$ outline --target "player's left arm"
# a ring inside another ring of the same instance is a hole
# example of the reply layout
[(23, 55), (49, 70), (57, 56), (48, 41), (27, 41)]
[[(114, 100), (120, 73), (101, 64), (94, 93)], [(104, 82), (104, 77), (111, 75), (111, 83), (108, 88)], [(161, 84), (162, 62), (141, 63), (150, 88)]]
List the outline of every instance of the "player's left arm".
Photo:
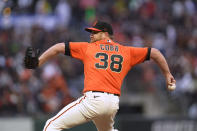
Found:
[(24, 67), (28, 69), (35, 69), (40, 66), (44, 64), (47, 61), (60, 53), (65, 53), (65, 44), (63, 43), (59, 43), (54, 45), (48, 49), (39, 57), (40, 51), (39, 49), (33, 49), (32, 47), (28, 47), (26, 50), (25, 56), (24, 59)]
[(39, 64), (38, 65), (39, 67), (45, 63), (45, 62), (61, 53), (64, 54), (65, 52), (65, 43), (60, 43), (56, 44), (51, 47), (44, 52), (39, 58)]
[(176, 83), (176, 81), (172, 75), (171, 73), (168, 65), (165, 58), (158, 49), (152, 48), (151, 47), (150, 58), (155, 61), (162, 71), (162, 72), (166, 79), (167, 86), (174, 86), (172, 85)]

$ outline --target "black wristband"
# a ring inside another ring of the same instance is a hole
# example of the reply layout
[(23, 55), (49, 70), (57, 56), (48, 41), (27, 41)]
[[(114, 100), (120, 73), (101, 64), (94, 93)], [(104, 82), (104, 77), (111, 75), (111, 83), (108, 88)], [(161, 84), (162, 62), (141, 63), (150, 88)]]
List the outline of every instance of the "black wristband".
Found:
[(70, 55), (70, 50), (69, 43), (65, 43), (65, 55), (71, 56)]
[(150, 58), (151, 48), (149, 46), (148, 50), (147, 55), (145, 60), (150, 60)]

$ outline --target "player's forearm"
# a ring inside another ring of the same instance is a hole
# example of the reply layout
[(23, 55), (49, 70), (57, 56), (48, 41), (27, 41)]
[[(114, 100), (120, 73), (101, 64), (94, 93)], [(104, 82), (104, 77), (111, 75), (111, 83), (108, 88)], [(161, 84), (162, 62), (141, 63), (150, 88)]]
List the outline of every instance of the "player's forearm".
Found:
[(165, 76), (169, 75), (170, 73), (170, 71), (167, 63), (165, 58), (164, 57), (160, 52), (160, 51), (154, 48), (152, 48), (151, 51), (151, 56), (150, 54), (151, 59), (153, 59), (159, 66), (162, 71), (162, 72), (164, 75)]
[(59, 43), (55, 45), (46, 50), (39, 58), (39, 67), (52, 58), (56, 56), (60, 53), (64, 53), (65, 51), (65, 44), (63, 43)]

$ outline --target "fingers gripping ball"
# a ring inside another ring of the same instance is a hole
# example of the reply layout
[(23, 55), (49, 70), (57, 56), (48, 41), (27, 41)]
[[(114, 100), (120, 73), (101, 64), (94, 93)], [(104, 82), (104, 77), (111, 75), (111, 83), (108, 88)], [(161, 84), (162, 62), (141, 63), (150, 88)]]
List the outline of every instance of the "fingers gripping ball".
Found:
[(33, 69), (37, 68), (39, 63), (39, 59), (38, 58), (40, 54), (40, 50), (38, 49), (36, 49), (36, 50), (31, 47), (28, 47), (26, 50), (25, 56), (24, 59), (24, 64), (25, 68), (29, 69)]
[(168, 85), (168, 89), (171, 90), (175, 90), (176, 88), (176, 84), (171, 84), (173, 85)]

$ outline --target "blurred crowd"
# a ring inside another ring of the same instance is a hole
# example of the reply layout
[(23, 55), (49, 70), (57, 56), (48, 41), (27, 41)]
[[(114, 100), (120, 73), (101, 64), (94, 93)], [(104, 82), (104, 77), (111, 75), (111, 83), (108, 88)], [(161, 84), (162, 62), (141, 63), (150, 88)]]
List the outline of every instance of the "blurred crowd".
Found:
[(171, 101), (179, 108), (181, 114), (197, 117), (197, 0), (164, 0), (160, 1), (156, 0), (1, 0), (0, 3), (0, 115), (32, 115), (40, 113), (54, 113), (73, 100), (80, 96), (83, 88), (83, 64), (79, 61), (71, 58), (67, 56), (61, 55), (51, 60), (42, 67), (34, 71), (23, 68), (23, 58), (25, 53), (25, 49), (29, 46), (40, 49), (41, 53), (51, 46), (59, 42), (80, 41), (89, 41), (89, 34), (84, 32), (84, 28), (91, 25), (96, 20), (103, 20), (112, 24), (114, 31), (114, 40), (124, 45), (130, 46), (143, 47), (145, 46), (157, 48), (163, 53), (177, 82), (177, 89), (173, 92), (169, 93), (166, 89), (165, 80), (156, 64), (152, 62), (146, 62), (133, 68), (128, 74), (124, 82), (123, 93), (151, 93), (160, 95), (165, 94), (166, 100)]

